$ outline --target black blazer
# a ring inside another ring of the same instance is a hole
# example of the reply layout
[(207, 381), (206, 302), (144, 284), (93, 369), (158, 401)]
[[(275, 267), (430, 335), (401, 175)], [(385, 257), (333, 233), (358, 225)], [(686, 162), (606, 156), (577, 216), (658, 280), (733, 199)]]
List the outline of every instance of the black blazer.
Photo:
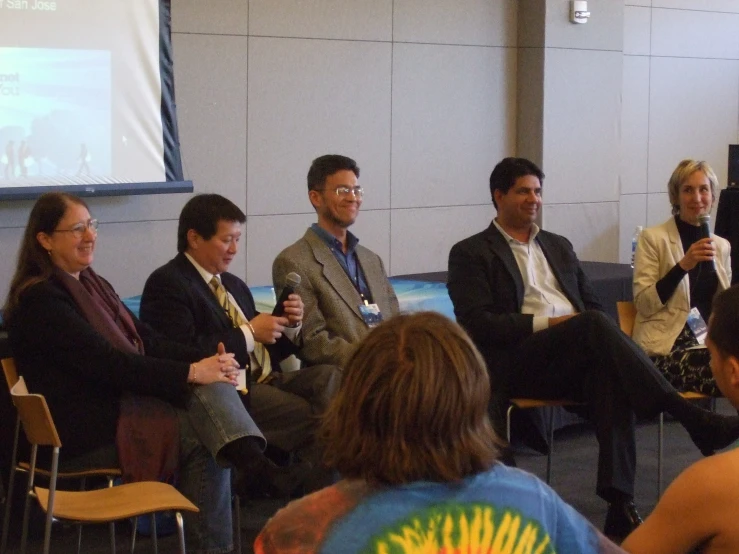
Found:
[[(231, 320), (208, 285), (195, 267), (181, 252), (168, 263), (154, 271), (146, 281), (140, 307), (140, 316), (142, 320), (171, 340), (215, 353), (219, 342), (223, 342), (227, 352), (233, 352), (243, 368), (250, 364), (246, 341), (241, 329), (233, 327)], [(222, 283), (234, 298), (248, 320), (258, 315), (253, 297), (247, 285), (235, 275), (225, 272), (220, 275)], [(274, 345), (266, 345), (272, 361), (279, 362), (298, 350), (292, 341), (283, 335)], [(279, 371), (279, 365), (275, 363), (273, 369)]]
[[(510, 247), (493, 223), (487, 229), (454, 245), (450, 252), (448, 267), (448, 289), (458, 322), (465, 328), (485, 357), (490, 370), (501, 369), (507, 358), (507, 353), (532, 334), (533, 316), (520, 313), (523, 302), (524, 287), (522, 277)], [(582, 269), (570, 242), (564, 237), (541, 230), (536, 239), (565, 295), (579, 313), (591, 309), (604, 311)]]
[(53, 277), (47, 281), (36, 284), (23, 293), (20, 303), (7, 323), (11, 348), (20, 374), (26, 379), (30, 392), (44, 394), (61, 438), (65, 458), (76, 456), (105, 445), (114, 444), (120, 397), (123, 392), (154, 396), (184, 407), (189, 391), (187, 380), (190, 363), (203, 358), (202, 352), (161, 339), (150, 327), (140, 322), (131, 314), (144, 344), (146, 356), (122, 352), (116, 349), (89, 324), (66, 289)]

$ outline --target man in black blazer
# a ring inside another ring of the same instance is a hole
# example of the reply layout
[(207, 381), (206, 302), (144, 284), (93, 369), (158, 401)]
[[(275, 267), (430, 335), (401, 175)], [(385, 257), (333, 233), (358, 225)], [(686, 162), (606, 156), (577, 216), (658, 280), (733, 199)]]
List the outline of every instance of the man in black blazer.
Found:
[(466, 328), (485, 358), (491, 375), (493, 401), (490, 408), (500, 433), (503, 410), (509, 397), (530, 397), (546, 399), (566, 398), (584, 403), (595, 426), (600, 447), (596, 493), (610, 503), (604, 531), (610, 536), (623, 537), (641, 521), (632, 501), (636, 461), (633, 416), (652, 417), (665, 410), (683, 424), (704, 455), (726, 446), (739, 436), (739, 420), (707, 412), (682, 399), (654, 367), (647, 355), (608, 318), (582, 269), (570, 242), (566, 238), (540, 229), (535, 223), (540, 211), (543, 174), (535, 164), (523, 158), (505, 158), (495, 168), (490, 177), (490, 191), (498, 215), (487, 229), (454, 245), (449, 256), (448, 288), (459, 323)]
[[(217, 194), (196, 195), (184, 207), (178, 221), (178, 256), (153, 272), (146, 282), (141, 302), (141, 319), (171, 339), (187, 345), (194, 345), (214, 351), (218, 343), (224, 343), (226, 351), (234, 353), (241, 366), (247, 368), (249, 399), (247, 407), (269, 444), (287, 452), (293, 452), (318, 466), (321, 459), (313, 437), (318, 418), (338, 388), (341, 372), (337, 367), (326, 365), (303, 368), (295, 357), (303, 315), (303, 302), (296, 293), (284, 301), (284, 316), (257, 313), (252, 293), (242, 279), (226, 271), (237, 252), (245, 216), (241, 210), (229, 200)], [(319, 470), (307, 487), (313, 488), (325, 485), (329, 475)], [(228, 300), (217, 297), (218, 280), (225, 289)], [(292, 370), (283, 374), (281, 366)], [(271, 368), (269, 375), (263, 366)], [(269, 363), (262, 363), (266, 356)]]

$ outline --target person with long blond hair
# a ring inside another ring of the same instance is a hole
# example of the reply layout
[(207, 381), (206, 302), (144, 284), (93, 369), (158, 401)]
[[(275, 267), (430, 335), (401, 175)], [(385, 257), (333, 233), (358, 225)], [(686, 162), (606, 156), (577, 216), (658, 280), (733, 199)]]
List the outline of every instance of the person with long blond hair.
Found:
[(255, 541), (256, 554), (321, 552), (325, 554), (363, 552), (535, 552), (600, 553), (621, 551), (536, 477), (497, 462), (499, 442), (488, 418), (489, 382), (484, 362), (465, 332), (457, 324), (434, 312), (399, 315), (375, 327), (350, 355), (339, 393), (325, 415), (321, 428), (327, 463), (344, 476), (342, 481), (288, 505), (270, 520)]

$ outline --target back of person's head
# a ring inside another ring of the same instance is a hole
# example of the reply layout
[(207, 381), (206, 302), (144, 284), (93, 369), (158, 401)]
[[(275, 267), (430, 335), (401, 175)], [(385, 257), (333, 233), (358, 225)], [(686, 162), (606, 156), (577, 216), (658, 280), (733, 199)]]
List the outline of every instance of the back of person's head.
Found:
[(395, 485), (422, 480), (441, 482), (455, 481), (490, 468), (497, 458), (497, 440), (487, 415), (490, 387), (485, 363), (467, 335), (457, 324), (434, 311), (399, 315), (373, 329), (354, 351), (346, 367), (340, 391), (324, 417), (321, 432), (326, 448), (326, 462), (345, 477), (365, 479), (369, 482)]
[(708, 179), (710, 186), (712, 196), (715, 202), (717, 192), (719, 185), (717, 176), (709, 164), (704, 161), (698, 161), (690, 159), (683, 159), (677, 166), (673, 172), (668, 182), (668, 194), (670, 203), (672, 207), (672, 214), (676, 216), (679, 212), (680, 204), (679, 196), (680, 192), (680, 188), (694, 172), (699, 171), (703, 172)]
[(493, 203), (497, 210), (497, 204), (493, 193), (498, 190), (505, 195), (515, 184), (517, 179), (529, 175), (535, 175), (542, 184), (544, 179), (544, 174), (536, 164), (525, 158), (507, 157), (498, 163), (493, 170), (490, 176), (490, 192)]
[(246, 217), (242, 210), (228, 199), (218, 194), (200, 194), (191, 198), (184, 206), (179, 217), (177, 251), (183, 253), (188, 249), (188, 241), (187, 234), (190, 229), (196, 231), (204, 240), (208, 240), (216, 234), (219, 221), (236, 222), (242, 224), (246, 221)]
[(336, 154), (330, 154), (316, 158), (312, 163), (307, 175), (308, 190), (320, 190), (324, 185), (327, 178), (339, 171), (343, 170), (352, 171), (358, 179), (361, 172), (355, 160), (345, 156)]
[(715, 295), (713, 301), (708, 334), (708, 338), (712, 341), (719, 353), (726, 358), (732, 356), (739, 360), (739, 338), (737, 334), (739, 327), (739, 285), (735, 285)]
[(19, 248), (15, 273), (12, 279), (3, 313), (6, 320), (10, 319), (23, 291), (35, 283), (46, 280), (51, 276), (54, 266), (48, 252), (42, 247), (37, 238), (38, 233), (45, 233), (51, 235), (63, 218), (68, 206), (72, 204), (82, 205), (89, 211), (87, 204), (79, 197), (63, 192), (50, 192), (39, 197), (31, 210), (27, 224)]

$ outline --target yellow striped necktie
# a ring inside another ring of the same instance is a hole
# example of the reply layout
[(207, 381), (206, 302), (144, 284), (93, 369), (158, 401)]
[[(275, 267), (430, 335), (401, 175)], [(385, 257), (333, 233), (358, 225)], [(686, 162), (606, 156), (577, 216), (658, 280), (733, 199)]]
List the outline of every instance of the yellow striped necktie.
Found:
[[(216, 296), (219, 303), (224, 309), (228, 315), (234, 327), (238, 328), (247, 323), (237, 308), (229, 299), (228, 293), (217, 276), (213, 276), (210, 282), (211, 287)], [(253, 354), (258, 366), (252, 373), (253, 377), (259, 382), (263, 382), (272, 370), (269, 352), (262, 343), (258, 342), (254, 336), (254, 347)]]

